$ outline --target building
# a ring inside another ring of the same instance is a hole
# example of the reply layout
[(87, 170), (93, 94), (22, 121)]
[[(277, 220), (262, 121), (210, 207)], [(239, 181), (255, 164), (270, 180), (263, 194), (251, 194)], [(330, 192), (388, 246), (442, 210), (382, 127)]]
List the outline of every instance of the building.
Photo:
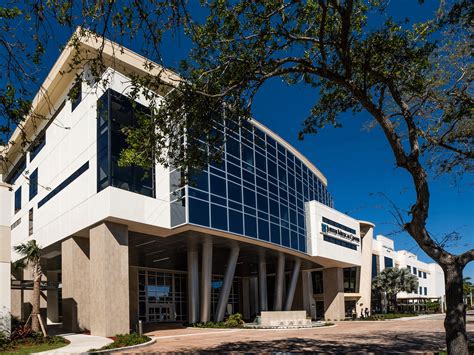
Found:
[[(442, 268), (437, 263), (426, 263), (419, 260), (415, 254), (405, 250), (395, 251), (393, 240), (381, 235), (377, 235), (373, 242), (372, 269), (372, 278), (374, 277), (384, 269), (389, 267), (406, 268), (414, 275), (418, 277), (418, 289), (411, 293), (401, 292), (397, 296), (399, 310), (425, 311), (426, 307), (426, 303), (432, 301), (440, 302), (441, 307), (443, 308), (445, 295), (444, 276)], [(377, 310), (383, 309), (382, 300), (376, 295), (373, 296), (373, 308)]]
[[(249, 321), (262, 310), (306, 310), (313, 318), (344, 319), (355, 307), (359, 315), (362, 309), (371, 308), (371, 284), (373, 224), (347, 216), (334, 209), (326, 178), (313, 164), (280, 137), (256, 121), (247, 122), (229, 131), (224, 129), (223, 122), (216, 122), (216, 130), (226, 135), (226, 150), (223, 162), (212, 164), (198, 175), (192, 185), (181, 186), (179, 172), (157, 165), (147, 171), (134, 167), (120, 168), (117, 159), (125, 140), (120, 128), (132, 124), (135, 110), (146, 110), (147, 100), (141, 97), (133, 108), (126, 97), (128, 76), (161, 69), (171, 80), (175, 74), (156, 65), (151, 69), (144, 65), (147, 59), (110, 41), (102, 42), (93, 37), (81, 37), (78, 49), (65, 48), (43, 84), (47, 97), (39, 93), (33, 103), (34, 111), (50, 119), (40, 121), (33, 116), (26, 118), (24, 130), (33, 142), (25, 151), (20, 144), (10, 144), (4, 158), (13, 163), (2, 167), (2, 181), (12, 186), (9, 197), (2, 198), (0, 226), (5, 223), (2, 238), (11, 238), (11, 246), (34, 238), (43, 248), (45, 282), (42, 300), (43, 314), (52, 322), (62, 321), (69, 330), (89, 329), (92, 334), (109, 336), (135, 329), (138, 322), (193, 322), (224, 319), (225, 314), (240, 312)], [(77, 71), (68, 71), (75, 50), (94, 53), (101, 49), (106, 68), (103, 73), (104, 82), (90, 82), (87, 65)], [(13, 273), (11, 309), (14, 315), (25, 317), (28, 311), (29, 275), (26, 271)], [(83, 81), (74, 100), (67, 99), (76, 74), (82, 75)], [(19, 142), (22, 136), (16, 130), (10, 141)], [(12, 252), (12, 261), (19, 258)]]

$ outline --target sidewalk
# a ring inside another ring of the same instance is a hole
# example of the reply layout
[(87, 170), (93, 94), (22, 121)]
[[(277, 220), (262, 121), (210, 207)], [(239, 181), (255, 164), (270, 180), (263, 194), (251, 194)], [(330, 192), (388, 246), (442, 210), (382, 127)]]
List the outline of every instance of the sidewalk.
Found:
[(70, 333), (68, 334), (57, 334), (63, 337), (70, 341), (69, 345), (53, 350), (43, 352), (35, 353), (43, 355), (48, 354), (72, 354), (85, 353), (89, 350), (93, 348), (97, 349), (110, 343), (112, 343), (111, 339), (104, 337), (87, 335), (83, 334), (78, 334)]

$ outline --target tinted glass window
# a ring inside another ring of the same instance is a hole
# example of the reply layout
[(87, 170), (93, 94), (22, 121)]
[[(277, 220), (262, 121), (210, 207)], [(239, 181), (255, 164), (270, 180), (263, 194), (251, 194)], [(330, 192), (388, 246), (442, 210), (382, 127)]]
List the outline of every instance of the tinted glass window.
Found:
[(14, 210), (14, 213), (16, 213), (21, 210), (22, 200), (21, 202), (22, 194), (22, 190), (21, 185), (15, 192)]
[(205, 226), (209, 226), (209, 203), (201, 201), (193, 198), (189, 198), (189, 222), (192, 223)]
[(30, 200), (34, 198), (37, 195), (38, 191), (38, 169), (37, 169), (31, 173), (29, 177), (29, 198)]

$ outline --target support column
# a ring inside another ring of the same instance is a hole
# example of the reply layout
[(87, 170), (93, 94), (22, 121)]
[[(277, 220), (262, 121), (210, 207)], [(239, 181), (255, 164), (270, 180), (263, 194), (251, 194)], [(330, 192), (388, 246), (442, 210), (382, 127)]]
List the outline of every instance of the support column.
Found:
[(198, 254), (198, 250), (196, 244), (190, 244), (188, 247), (187, 259), (188, 275), (188, 320), (190, 324), (199, 322), (199, 275)]
[(251, 277), (250, 280), (250, 299), (251, 297), (250, 310), (251, 316), (258, 315), (260, 312), (259, 304), (258, 287), (258, 278), (256, 277)]
[(285, 311), (290, 311), (292, 306), (293, 302), (294, 295), (298, 279), (301, 264), (301, 260), (296, 258), (292, 273), (290, 283), (288, 286), (286, 300), (284, 308)]
[(356, 305), (356, 312), (358, 317), (367, 307), (371, 315), (372, 311), (371, 306), (371, 293), (372, 271), (372, 245), (374, 225), (367, 222), (360, 222), (361, 246), (361, 251), (362, 257), (360, 270), (356, 279), (359, 284), (359, 292), (361, 296)]
[(225, 273), (223, 284), (220, 293), (218, 303), (216, 308), (215, 321), (218, 322), (222, 321), (224, 318), (230, 292), (233, 280), (239, 253), (239, 247), (235, 244), (231, 249)]
[(302, 278), (303, 300), (303, 304), (306, 311), (311, 317), (314, 321), (316, 318), (316, 303), (313, 294), (313, 289), (311, 271), (302, 271)]
[(62, 242), (61, 247), (62, 288), (62, 315), (63, 327), (68, 330), (74, 332), (78, 332), (82, 330), (90, 330), (90, 279), (89, 240), (81, 237), (71, 237)]
[(283, 253), (279, 253), (277, 263), (277, 269), (275, 279), (275, 290), (274, 295), (275, 293), (274, 302), (274, 311), (282, 311), (283, 295), (283, 289), (285, 266), (285, 256)]
[(211, 293), (212, 271), (213, 249), (212, 240), (206, 239), (203, 244), (202, 249), (202, 260), (201, 283), (201, 311), (200, 309), (201, 322), (206, 322), (210, 321), (211, 305)]
[[(47, 290), (47, 319), (51, 322), (55, 323), (59, 322), (59, 298), (58, 289), (56, 288)], [(48, 281), (57, 282), (58, 280), (58, 276), (57, 272), (53, 271), (47, 272), (47, 277)]]
[(343, 275), (343, 268), (329, 268), (323, 270), (323, 282), (324, 296), (325, 318), (327, 320), (343, 320), (345, 317), (344, 294)]
[(116, 335), (129, 333), (130, 327), (129, 302), (129, 266), (128, 243), (128, 226), (106, 222), (90, 229), (90, 300), (91, 334), (108, 337)]
[(10, 219), (12, 215), (12, 193), (10, 186), (0, 182), (0, 332), (3, 332), (9, 336), (11, 329), (11, 275), (11, 236)]
[(242, 279), (242, 294), (243, 318), (247, 320), (250, 319), (250, 277), (246, 277)]
[(267, 311), (268, 309), (267, 285), (267, 280), (266, 263), (265, 256), (262, 252), (259, 257), (258, 279), (260, 306), (260, 311)]

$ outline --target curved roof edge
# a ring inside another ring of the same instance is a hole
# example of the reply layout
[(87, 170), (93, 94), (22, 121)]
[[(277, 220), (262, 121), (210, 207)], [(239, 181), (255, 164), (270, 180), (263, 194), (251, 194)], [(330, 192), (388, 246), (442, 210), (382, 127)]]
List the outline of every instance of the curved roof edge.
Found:
[(359, 220), (359, 223), (365, 225), (372, 226), (370, 227), (375, 228), (375, 224), (371, 222), (362, 220)]
[(258, 121), (252, 118), (251, 123), (269, 135), (279, 143), (281, 144), (293, 154), (299, 158), (302, 162), (310, 168), (310, 169), (324, 184), (327, 188), (327, 179), (321, 171), (308, 159), (294, 147), (280, 136), (264, 125)]

